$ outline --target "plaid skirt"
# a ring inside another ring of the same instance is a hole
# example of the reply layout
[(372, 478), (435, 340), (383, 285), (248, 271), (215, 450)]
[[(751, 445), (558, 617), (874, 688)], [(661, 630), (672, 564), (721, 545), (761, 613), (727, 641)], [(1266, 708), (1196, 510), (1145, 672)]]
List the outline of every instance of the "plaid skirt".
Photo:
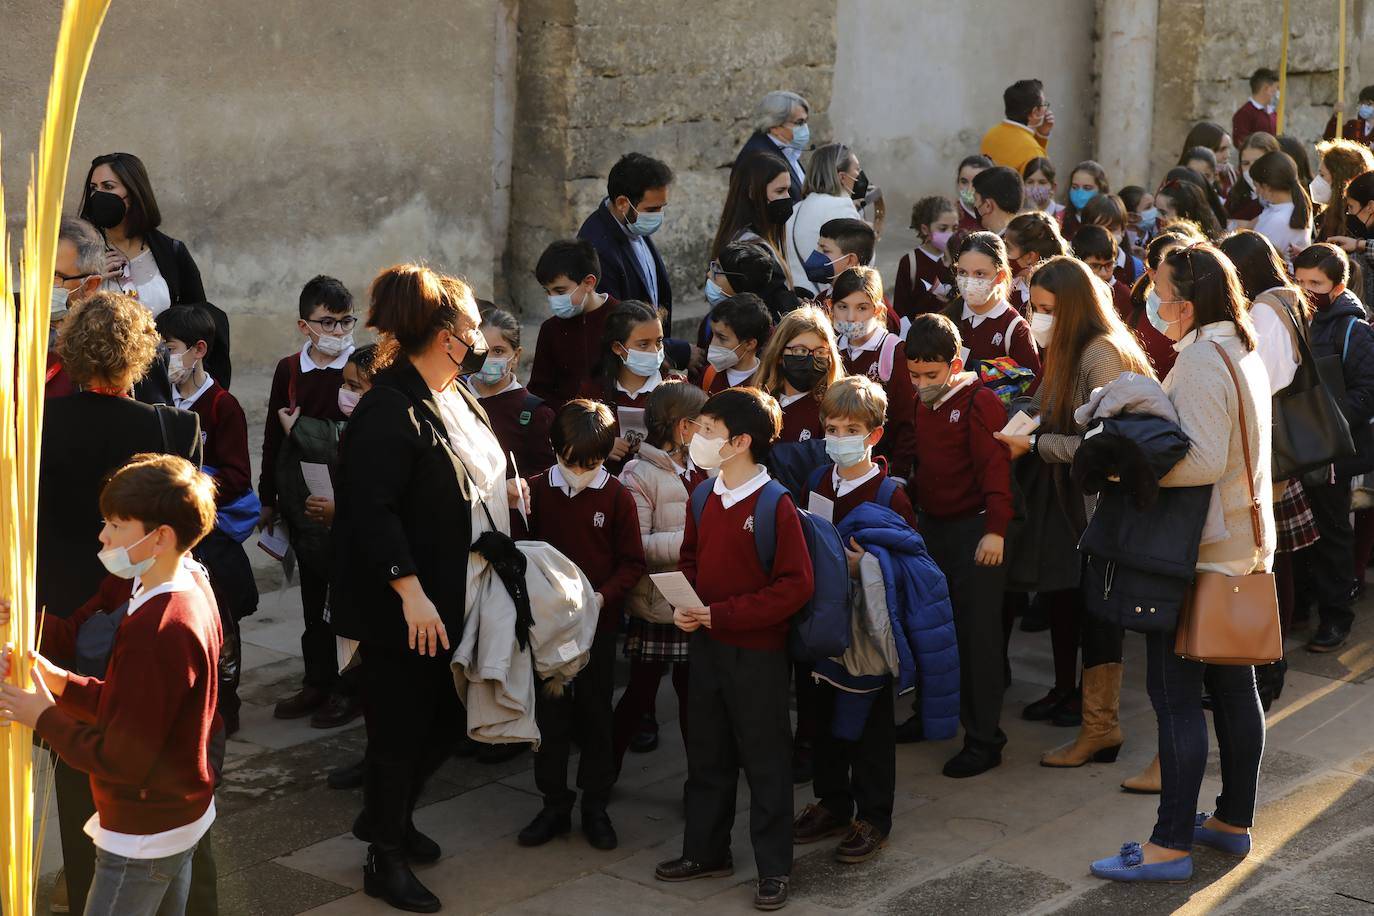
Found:
[(670, 663), (687, 662), (689, 658), (688, 634), (672, 624), (654, 623), (632, 616), (628, 622), (624, 653), (629, 658), (649, 662), (666, 662)]
[(1277, 553), (1294, 553), (1318, 541), (1319, 534), (1311, 506), (1298, 479), (1290, 479), (1279, 499), (1273, 507), (1277, 532)]

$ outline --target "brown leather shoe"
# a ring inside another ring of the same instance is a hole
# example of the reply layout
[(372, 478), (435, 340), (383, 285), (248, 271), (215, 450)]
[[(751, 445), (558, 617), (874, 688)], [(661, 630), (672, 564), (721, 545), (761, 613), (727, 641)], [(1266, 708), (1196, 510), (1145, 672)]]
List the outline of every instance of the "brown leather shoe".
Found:
[(290, 719), (301, 718), (312, 713), (326, 702), (329, 698), (328, 692), (316, 687), (306, 686), (293, 696), (279, 702), (274, 709), (274, 717), (281, 719)]
[(681, 882), (701, 878), (733, 875), (733, 865), (732, 858), (728, 853), (722, 861), (713, 865), (699, 863), (683, 857), (659, 863), (655, 870), (655, 877), (659, 880), (667, 882)]
[(777, 877), (764, 877), (758, 879), (754, 903), (754, 907), (759, 910), (766, 911), (781, 909), (786, 905), (788, 898), (788, 879), (785, 875)]
[(1138, 774), (1123, 781), (1120, 786), (1125, 791), (1136, 794), (1160, 794), (1162, 790), (1162, 780), (1160, 762), (1160, 756), (1156, 754), (1150, 764)]
[(317, 709), (311, 717), (310, 723), (313, 728), (324, 729), (339, 727), (357, 718), (363, 712), (361, 703), (354, 697), (344, 694), (335, 693), (330, 695), (326, 703)]
[(821, 804), (813, 803), (805, 806), (793, 821), (793, 840), (795, 844), (807, 844), (844, 833), (849, 826), (847, 821), (836, 816)]
[(874, 826), (863, 820), (856, 820), (851, 826), (849, 832), (837, 848), (835, 854), (836, 861), (846, 864), (857, 864), (872, 858), (886, 843), (886, 836), (880, 834)]
[(1073, 743), (1046, 754), (1041, 758), (1041, 765), (1048, 767), (1080, 767), (1089, 762), (1110, 763), (1115, 761), (1124, 738), (1119, 723), (1119, 711), (1122, 663), (1108, 663), (1086, 668), (1083, 673), (1082, 702), (1082, 723), (1077, 738)]

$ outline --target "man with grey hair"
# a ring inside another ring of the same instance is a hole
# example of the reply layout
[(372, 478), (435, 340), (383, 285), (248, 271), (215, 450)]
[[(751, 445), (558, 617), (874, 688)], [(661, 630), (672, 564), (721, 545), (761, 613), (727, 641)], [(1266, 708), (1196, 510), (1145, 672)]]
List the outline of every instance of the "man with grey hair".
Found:
[(766, 94), (757, 105), (754, 120), (755, 131), (742, 147), (735, 161), (735, 168), (750, 155), (760, 152), (782, 156), (791, 174), (790, 195), (794, 203), (801, 200), (805, 174), (800, 161), (801, 153), (810, 147), (809, 105), (805, 98), (793, 91), (775, 90)]
[(93, 225), (79, 218), (64, 215), (61, 221), (54, 265), (51, 318), (54, 330), (59, 326), (69, 306), (87, 298), (100, 288), (106, 268), (105, 241)]

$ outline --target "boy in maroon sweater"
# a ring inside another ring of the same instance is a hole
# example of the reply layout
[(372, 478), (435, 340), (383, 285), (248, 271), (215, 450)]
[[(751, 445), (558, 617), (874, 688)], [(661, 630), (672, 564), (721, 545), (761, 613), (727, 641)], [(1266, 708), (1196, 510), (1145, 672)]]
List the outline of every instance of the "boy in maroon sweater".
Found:
[[(186, 460), (168, 455), (141, 455), (116, 472), (100, 494), (102, 561), (112, 575), (140, 581), (119, 625), (104, 679), (73, 674), (34, 653), (32, 686), (27, 689), (0, 682), (0, 723), (10, 719), (34, 729), (71, 767), (89, 773), (97, 813), (85, 826), (97, 848), (96, 869), (85, 912), (139, 916), (184, 911), (190, 887), (193, 852), (215, 819), (209, 741), (215, 721), (216, 671), (221, 638), (218, 611), (184, 563), (188, 550), (210, 530), (214, 520), (213, 483)], [(0, 658), (0, 680), (6, 679), (14, 661), (7, 650)]]
[(1249, 80), (1251, 95), (1235, 112), (1232, 119), (1232, 142), (1239, 150), (1251, 134), (1257, 132), (1277, 134), (1276, 107), (1280, 81), (1277, 73), (1270, 68), (1260, 67), (1254, 71)]
[(1000, 764), (1006, 737), (998, 725), (1005, 683), (1002, 609), (1005, 574), (1003, 558), (1005, 532), (1012, 515), (1009, 451), (993, 437), (1006, 423), (1006, 412), (999, 398), (972, 374), (964, 371), (959, 355), (962, 344), (956, 326), (944, 315), (928, 314), (914, 319), (906, 340), (907, 366), (921, 402), (916, 409), (917, 466), (912, 476), (921, 532), (932, 557), (946, 575), (952, 602), (961, 667), (961, 720), (965, 730), (964, 748), (943, 767), (944, 776), (955, 778), (974, 776)]
[[(337, 401), (345, 364), (354, 348), (352, 331), (356, 323), (352, 295), (339, 280), (320, 274), (305, 284), (299, 299), (298, 331), (306, 340), (300, 351), (281, 358), (274, 372), (266, 415), (258, 494), (262, 504), (260, 527), (273, 527), (287, 508), (295, 518), (304, 517), (307, 494), (299, 466), (300, 457), (291, 446), (286, 432), (298, 416), (341, 422), (345, 419)], [(354, 703), (342, 690), (334, 697), (339, 684), (334, 633), (324, 618), (328, 584), (328, 573), (298, 547), (296, 551), (304, 620), (301, 642), (305, 673), (302, 690), (275, 705), (276, 718), (298, 718), (318, 712), (329, 717), (312, 723), (323, 727), (341, 724), (359, 713)], [(292, 506), (278, 506), (282, 486), (286, 486)], [(301, 532), (287, 529), (293, 541)], [(285, 451), (285, 459), (279, 463), (279, 455)], [(329, 701), (329, 709), (320, 710)]]
[(720, 469), (714, 480), (699, 485), (712, 487), (698, 523), (688, 510), (679, 567), (706, 606), (674, 608), (674, 622), (691, 636), (690, 663), (687, 817), (682, 856), (657, 865), (658, 880), (677, 881), (734, 873), (730, 845), (739, 770), (743, 768), (750, 787), (750, 832), (759, 876), (754, 906), (773, 910), (785, 905), (792, 860), (792, 746), (788, 696), (790, 679), (787, 643), (790, 618), (809, 600), (815, 587), (811, 561), (797, 509), (786, 494), (778, 498), (775, 521), (776, 547), (771, 569), (764, 569), (755, 540), (755, 511), (761, 490), (772, 481), (762, 464), (781, 427), (781, 413), (774, 398), (754, 388), (735, 388), (710, 397), (700, 416), (702, 426), (690, 444), (691, 459), (702, 469)]
[(631, 492), (603, 468), (615, 442), (615, 419), (608, 406), (580, 398), (569, 402), (557, 414), (550, 432), (557, 463), (545, 473), (530, 478), (529, 537), (549, 543), (578, 565), (595, 589), (601, 608), (597, 631), (587, 664), (561, 696), (550, 696), (542, 689), (537, 690), (535, 714), (542, 741), (535, 760), (535, 780), (544, 800), (544, 808), (517, 837), (521, 846), (537, 846), (570, 830), (570, 813), (577, 795), (566, 786), (571, 735), (577, 733), (581, 751), (577, 783), (582, 792), (581, 828), (594, 848), (611, 850), (619, 843), (605, 808), (616, 777), (613, 744), (614, 649), (626, 596), (644, 575), (646, 567), (636, 505)]
[(601, 353), (601, 340), (606, 319), (617, 301), (613, 296), (596, 291), (601, 271), (600, 262), (596, 250), (588, 240), (574, 239), (553, 242), (541, 255), (535, 269), (536, 278), (547, 294), (552, 314), (540, 327), (528, 387), (531, 393), (543, 399), (555, 411), (576, 397), (585, 382), (591, 378)]
[(729, 388), (755, 384), (761, 367), (760, 356), (773, 328), (772, 316), (760, 296), (745, 292), (726, 298), (714, 307), (710, 314), (711, 339), (707, 355), (709, 366), (703, 378), (703, 386), (709, 394), (716, 394)]
[[(817, 723), (813, 760), (813, 790), (818, 803), (807, 805), (793, 823), (793, 839), (801, 845), (837, 835), (845, 835), (835, 852), (836, 861), (850, 865), (868, 860), (881, 849), (891, 829), (895, 789), (895, 733), (892, 682), (878, 690), (858, 741), (836, 739), (831, 728), (839, 687), (817, 677), (813, 697)], [(833, 522), (837, 525), (861, 503), (872, 502), (890, 508), (915, 529), (916, 517), (906, 494), (899, 486), (886, 503), (880, 500), (880, 489), (887, 472), (872, 460), (872, 450), (882, 437), (889, 402), (882, 386), (863, 376), (849, 376), (829, 386), (821, 405), (828, 455), (834, 463), (825, 468), (813, 492), (833, 502)], [(851, 575), (857, 580), (860, 551), (850, 550)]]

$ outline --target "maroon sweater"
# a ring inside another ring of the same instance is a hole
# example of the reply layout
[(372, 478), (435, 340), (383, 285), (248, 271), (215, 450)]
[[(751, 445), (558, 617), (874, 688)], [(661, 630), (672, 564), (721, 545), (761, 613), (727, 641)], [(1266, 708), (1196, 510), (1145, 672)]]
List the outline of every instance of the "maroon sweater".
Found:
[(286, 435), (277, 414), (279, 409), (300, 407), (302, 416), (341, 421), (346, 419), (338, 407), (338, 391), (343, 382), (342, 369), (316, 368), (308, 372), (302, 372), (300, 366), (300, 353), (296, 352), (281, 359), (274, 372), (265, 421), (263, 447), (258, 493), (263, 506), (275, 506), (277, 502), (276, 456)]
[[(546, 401), (526, 415), (525, 404), (530, 392), (523, 387), (478, 399), (486, 412), (497, 440), (505, 453), (514, 453), (519, 473), (526, 477), (545, 471), (555, 463), (549, 432), (555, 415), (553, 410)], [(508, 460), (507, 477), (515, 475)]]
[[(717, 372), (712, 368), (707, 367), (711, 377), (706, 388), (708, 396), (728, 390), (731, 386), (728, 379), (728, 372), (723, 371)], [(734, 387), (754, 387), (763, 364), (759, 363), (755, 368), (754, 372)]]
[(883, 437), (874, 452), (885, 458), (892, 474), (905, 479), (910, 471), (915, 452), (914, 412), (917, 399), (907, 368), (903, 344), (898, 344), (893, 355), (893, 367), (888, 379), (881, 378), (880, 369), (881, 348), (860, 353), (857, 358), (851, 359), (846, 349), (841, 351), (846, 372), (853, 375), (863, 375), (883, 386), (888, 398), (887, 420)]
[(1236, 149), (1241, 149), (1250, 134), (1256, 132), (1265, 132), (1277, 136), (1277, 118), (1276, 113), (1256, 108), (1248, 98), (1233, 115), (1231, 137)]
[(249, 457), (246, 416), (238, 400), (217, 382), (213, 383), (195, 402), (190, 409), (199, 415), (203, 446), (204, 464), (214, 468), (217, 486), (216, 503), (222, 506), (232, 502), (244, 494), (251, 486), (251, 470)]
[(1010, 456), (1006, 447), (992, 436), (1006, 425), (1006, 410), (997, 396), (979, 381), (974, 380), (934, 410), (918, 403), (916, 414), (917, 464), (910, 483), (914, 484), (917, 508), (937, 518), (961, 518), (986, 512), (986, 532), (1004, 536), (1013, 513), (1010, 480)]
[(933, 258), (924, 250), (917, 248), (905, 255), (900, 260), (893, 293), (894, 310), (898, 316), (912, 318), (916, 315), (941, 311), (947, 302), (934, 294), (933, 288), (943, 283), (946, 288), (946, 296), (954, 296), (955, 280), (952, 270), (939, 259)]
[[(866, 502), (882, 505), (878, 498), (879, 486), (888, 475), (880, 468), (877, 474), (839, 499), (835, 498), (834, 465), (827, 465), (820, 481), (813, 492), (834, 502), (833, 522), (837, 527), (848, 514), (860, 505)], [(916, 515), (905, 489), (899, 486), (894, 492), (889, 507), (914, 529), (918, 528)]]
[(971, 232), (980, 231), (984, 228), (980, 217), (976, 212), (969, 210), (960, 200), (957, 205), (959, 217), (958, 222), (958, 229), (966, 232)]
[(609, 295), (606, 302), (600, 308), (568, 318), (550, 317), (540, 326), (528, 389), (546, 401), (555, 413), (568, 401), (578, 396), (579, 389), (591, 377), (600, 354), (602, 333), (609, 313), (619, 301)]
[[(790, 497), (785, 496), (778, 501), (775, 524), (776, 546), (771, 572), (763, 569), (755, 541), (754, 511), (760, 495), (756, 492), (727, 509), (713, 492), (706, 501), (699, 530), (691, 510), (687, 515), (679, 567), (711, 612), (711, 627), (703, 629), (712, 640), (739, 648), (780, 651), (786, 648), (789, 620), (810, 598), (814, 589), (813, 569), (798, 513)], [(709, 480), (700, 486), (715, 486)]]
[(778, 441), (783, 442), (796, 442), (824, 436), (824, 429), (820, 419), (819, 400), (808, 394), (782, 409), (782, 426)]
[[(1353, 118), (1344, 123), (1341, 137), (1364, 145), (1368, 147), (1374, 147), (1374, 127), (1361, 119)], [(1323, 139), (1336, 139), (1336, 117), (1334, 113), (1328, 121), (1323, 134)]]
[(1031, 334), (1028, 322), (1011, 306), (997, 318), (982, 320), (975, 329), (971, 320), (965, 320), (962, 316), (962, 304), (957, 324), (963, 345), (970, 352), (965, 365), (972, 371), (976, 371), (977, 362), (1009, 356), (1020, 366), (1031, 369), (1037, 377), (1042, 373), (1041, 360)]
[(57, 704), (40, 715), (36, 730), (69, 765), (90, 775), (92, 793), (102, 828), (142, 836), (190, 824), (204, 814), (213, 796), (213, 774), (206, 754), (216, 715), (218, 658), (222, 637), (218, 613), (208, 589), (198, 581), (199, 588), (155, 596), (120, 623), (105, 679), (68, 674), (67, 685)]
[(614, 632), (619, 626), (625, 599), (629, 591), (645, 575), (646, 567), (636, 505), (630, 491), (612, 475), (601, 489), (585, 488), (572, 497), (550, 483), (548, 472), (530, 478), (530, 535), (532, 539), (545, 541), (563, 553), (579, 567), (604, 600), (598, 623), (598, 632)]

